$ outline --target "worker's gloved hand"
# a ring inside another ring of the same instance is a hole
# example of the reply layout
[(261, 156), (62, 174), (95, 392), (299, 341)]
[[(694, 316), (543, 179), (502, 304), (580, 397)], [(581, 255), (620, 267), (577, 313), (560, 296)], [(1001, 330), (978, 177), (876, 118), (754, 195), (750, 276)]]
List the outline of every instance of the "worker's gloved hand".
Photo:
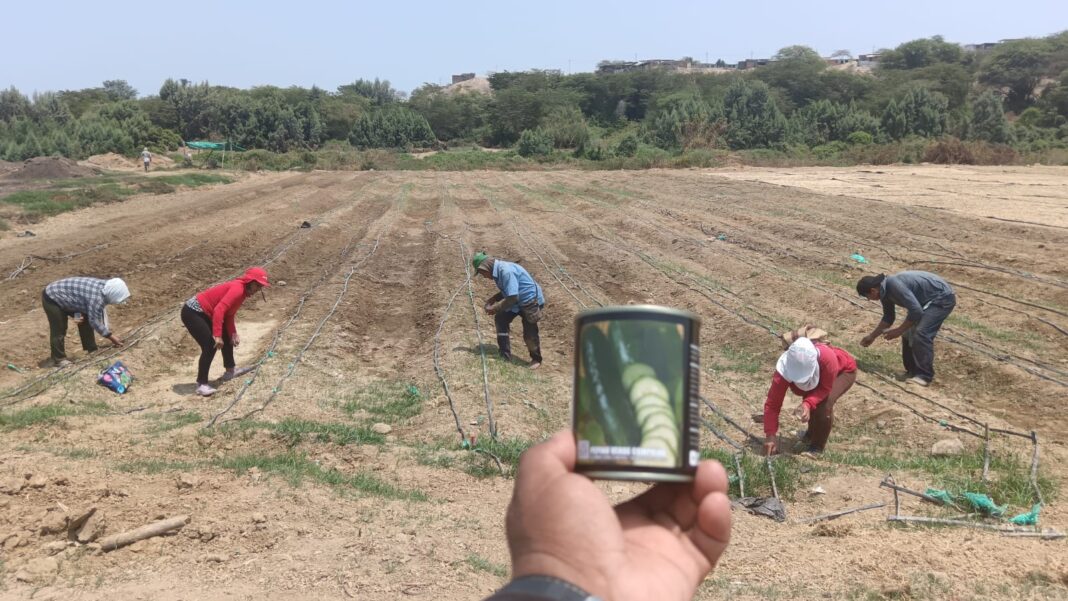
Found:
[(613, 507), (605, 496), (587, 477), (575, 473), (576, 449), (572, 432), (560, 432), (551, 439), (526, 451), (521, 459), (506, 524), (514, 578), (530, 575), (545, 575), (563, 579), (600, 598), (621, 601), (657, 599), (671, 601), (691, 600), (700, 582), (713, 569), (730, 538), (730, 507), (727, 495), (727, 476), (722, 466), (714, 461), (701, 461), (692, 484), (659, 484), (632, 500)]

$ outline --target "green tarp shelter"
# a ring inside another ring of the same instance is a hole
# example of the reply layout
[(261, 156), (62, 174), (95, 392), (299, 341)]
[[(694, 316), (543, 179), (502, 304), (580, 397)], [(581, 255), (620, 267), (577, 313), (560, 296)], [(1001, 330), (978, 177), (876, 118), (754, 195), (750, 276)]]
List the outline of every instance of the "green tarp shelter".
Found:
[(190, 148), (202, 150), (217, 150), (240, 151), (244, 151), (246, 149), (230, 142), (189, 141), (184, 144)]

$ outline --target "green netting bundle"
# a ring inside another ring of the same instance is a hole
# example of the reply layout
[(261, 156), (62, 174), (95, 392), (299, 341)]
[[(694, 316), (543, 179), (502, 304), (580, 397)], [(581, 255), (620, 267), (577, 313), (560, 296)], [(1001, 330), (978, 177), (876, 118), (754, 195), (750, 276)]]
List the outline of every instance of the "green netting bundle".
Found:
[(1010, 522), (1017, 525), (1037, 525), (1039, 513), (1041, 508), (1041, 504), (1035, 504), (1030, 511), (1016, 516), (1009, 519)]
[(952, 504), (954, 500), (951, 494), (944, 490), (929, 488), (923, 493), (928, 496), (939, 500), (946, 504)]
[(961, 494), (965, 500), (975, 508), (991, 516), (999, 517), (1004, 514), (1008, 507), (1007, 505), (1000, 506), (996, 505), (990, 497), (984, 494), (965, 492)]

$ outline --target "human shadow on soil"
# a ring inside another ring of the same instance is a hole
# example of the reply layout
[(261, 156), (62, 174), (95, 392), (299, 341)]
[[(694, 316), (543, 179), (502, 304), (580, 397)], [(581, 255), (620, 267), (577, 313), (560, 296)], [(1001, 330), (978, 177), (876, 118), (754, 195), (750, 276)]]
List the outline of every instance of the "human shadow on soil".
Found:
[[(485, 344), (480, 345), (466, 346), (457, 346), (451, 350), (466, 352), (477, 356), (484, 352), (489, 360), (504, 361), (500, 356), (499, 349), (496, 345)], [(530, 361), (517, 358), (513, 350), (513, 355), (511, 363), (518, 365), (526, 366), (530, 366)]]

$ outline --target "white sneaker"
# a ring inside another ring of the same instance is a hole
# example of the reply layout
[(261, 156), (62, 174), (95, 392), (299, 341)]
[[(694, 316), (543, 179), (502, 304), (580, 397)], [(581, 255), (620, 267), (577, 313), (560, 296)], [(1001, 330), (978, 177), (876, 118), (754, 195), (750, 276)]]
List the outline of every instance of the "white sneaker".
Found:
[(929, 381), (919, 376), (915, 376), (906, 380), (906, 384), (911, 384), (918, 385), (922, 387), (927, 387), (930, 383)]
[(196, 394), (200, 396), (207, 397), (212, 395), (218, 391), (209, 385), (205, 384), (200, 384), (196, 390)]

